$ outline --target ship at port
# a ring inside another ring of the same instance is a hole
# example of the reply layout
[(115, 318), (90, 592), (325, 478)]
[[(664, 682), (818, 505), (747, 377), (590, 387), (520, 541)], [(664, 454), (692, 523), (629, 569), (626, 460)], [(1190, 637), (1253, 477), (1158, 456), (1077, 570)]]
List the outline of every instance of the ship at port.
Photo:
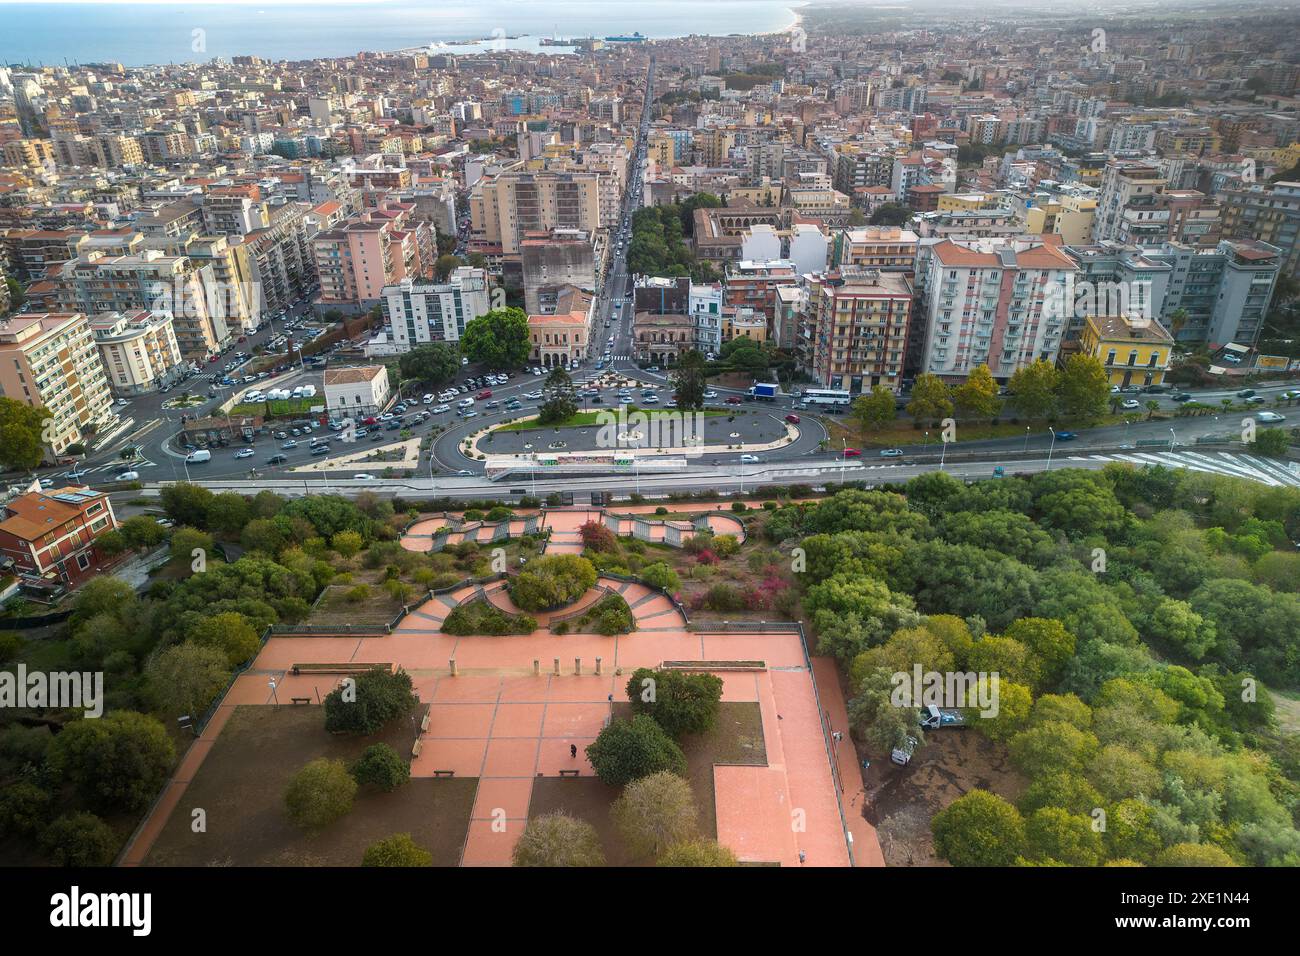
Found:
[(642, 42), (647, 39), (644, 35), (639, 32), (635, 32), (629, 36), (611, 36), (603, 38), (607, 42), (620, 42), (627, 43)]

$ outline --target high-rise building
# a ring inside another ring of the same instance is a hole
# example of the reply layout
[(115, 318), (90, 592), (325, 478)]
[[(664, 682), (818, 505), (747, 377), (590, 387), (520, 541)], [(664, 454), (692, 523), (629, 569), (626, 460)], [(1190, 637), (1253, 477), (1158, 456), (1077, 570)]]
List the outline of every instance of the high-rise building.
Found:
[(811, 340), (808, 352), (811, 362), (809, 370), (821, 386), (861, 393), (881, 384), (897, 391), (901, 383), (913, 295), (911, 284), (903, 273), (853, 267), (846, 267), (807, 280), (806, 333)]
[(83, 443), (88, 434), (115, 421), (116, 417), (103, 366), (87, 317), (81, 313), (28, 313), (11, 317), (0, 323), (0, 393), (34, 408), (44, 408), (50, 415), (50, 425), (45, 432), (52, 457), (63, 454), (70, 445)]
[(409, 278), (382, 288), (381, 306), (386, 330), (368, 349), (369, 354), (402, 354), (421, 344), (433, 342), (459, 342), (466, 324), (491, 310), (491, 298), (486, 271), (468, 266), (456, 268), (444, 283), (424, 282)]

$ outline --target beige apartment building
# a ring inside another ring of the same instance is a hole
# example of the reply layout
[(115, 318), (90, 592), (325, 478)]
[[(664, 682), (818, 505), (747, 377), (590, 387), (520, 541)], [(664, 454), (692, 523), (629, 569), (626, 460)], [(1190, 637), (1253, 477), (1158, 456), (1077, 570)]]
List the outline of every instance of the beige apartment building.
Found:
[(896, 226), (868, 226), (863, 228), (841, 230), (836, 233), (833, 247), (832, 260), (835, 266), (846, 266), (899, 271), (910, 271), (914, 269), (919, 245), (919, 238), (915, 232)]
[(139, 395), (173, 381), (185, 364), (174, 330), (174, 319), (170, 312), (141, 310), (133, 313), (110, 312), (91, 317), (89, 322), (106, 376), (114, 392), (122, 396)]
[(87, 429), (108, 424), (115, 416), (107, 379), (89, 322), (83, 313), (30, 313), (11, 317), (0, 324), (0, 394), (35, 408), (46, 408), (52, 422), (48, 446), (53, 456), (61, 455), (71, 444), (83, 442)]
[(413, 219), (414, 204), (390, 203), (381, 208), (364, 212), (335, 229), (320, 233), (311, 242), (321, 289), (317, 303), (320, 307), (359, 310), (382, 301), (384, 288), (409, 278), (418, 280), (431, 272), (435, 255), (433, 230), (429, 223)]
[(529, 172), (513, 169), (481, 181), (470, 197), (471, 226), (474, 239), (493, 245), (500, 244), (502, 255), (517, 257), (526, 234), (553, 229), (575, 229), (594, 233), (602, 226), (601, 174), (597, 172), (563, 172), (543, 171)]

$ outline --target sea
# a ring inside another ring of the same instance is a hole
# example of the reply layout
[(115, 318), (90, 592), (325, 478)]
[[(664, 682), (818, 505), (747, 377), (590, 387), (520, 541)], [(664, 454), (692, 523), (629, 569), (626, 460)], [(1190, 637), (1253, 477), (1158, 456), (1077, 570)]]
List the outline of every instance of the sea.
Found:
[(784, 30), (797, 21), (792, 0), (647, 0), (640, 2), (601, 0), (425, 0), (228, 0), (222, 3), (139, 0), (124, 2), (0, 2), (0, 65), (43, 65), (112, 62), (132, 66), (201, 61), (245, 55), (292, 60), (346, 56), (362, 51), (391, 51), (421, 47), (452, 54), (504, 49), (563, 51), (567, 48), (542, 45), (542, 40), (641, 34), (648, 38), (762, 33)]

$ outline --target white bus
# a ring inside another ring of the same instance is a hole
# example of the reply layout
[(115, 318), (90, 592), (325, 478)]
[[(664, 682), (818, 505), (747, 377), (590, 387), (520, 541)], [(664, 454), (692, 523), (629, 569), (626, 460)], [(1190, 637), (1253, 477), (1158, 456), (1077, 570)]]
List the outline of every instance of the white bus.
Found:
[(804, 389), (799, 397), (799, 402), (811, 405), (824, 405), (842, 408), (848, 408), (851, 403), (851, 393), (846, 390), (822, 389)]

